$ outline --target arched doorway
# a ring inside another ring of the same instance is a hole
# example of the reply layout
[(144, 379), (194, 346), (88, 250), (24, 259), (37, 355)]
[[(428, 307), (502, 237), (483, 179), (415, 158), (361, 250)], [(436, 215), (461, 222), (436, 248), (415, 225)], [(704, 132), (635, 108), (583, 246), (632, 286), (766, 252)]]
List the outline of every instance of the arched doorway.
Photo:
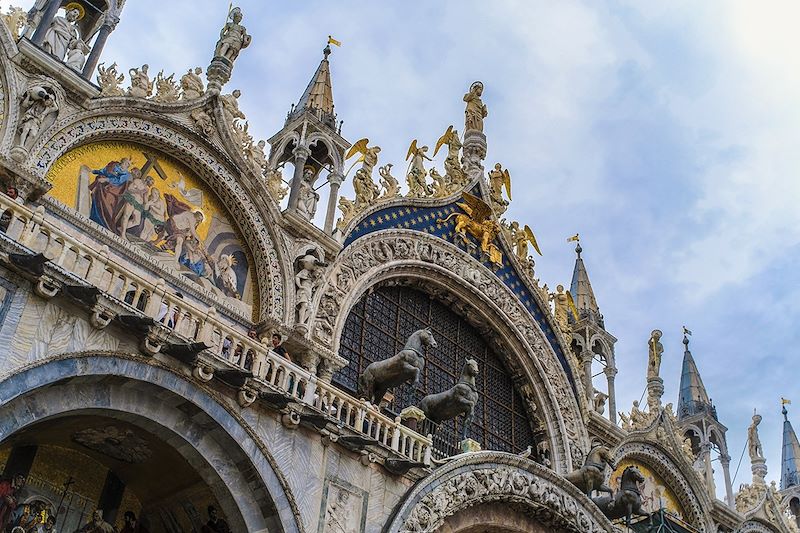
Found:
[[(179, 374), (137, 356), (113, 353), (83, 353), (68, 355), (36, 363), (0, 381), (0, 458), (8, 475), (31, 475), (32, 483), (53, 485), (40, 494), (47, 495), (52, 512), (64, 506), (60, 496), (70, 476), (75, 480), (73, 501), (85, 496), (83, 519), (100, 507), (104, 512), (103, 521), (121, 521), (126, 511), (137, 509), (148, 518), (151, 532), (197, 531), (207, 520), (210, 505), (229, 523), (231, 531), (267, 532), (298, 532), (297, 509), (271, 456), (247, 423), (219, 397)], [(84, 464), (84, 469), (59, 468), (65, 457)], [(20, 494), (23, 499), (37, 494), (35, 485)], [(78, 482), (88, 471), (95, 479)], [(104, 514), (115, 507), (117, 516)]]
[(26, 483), (16, 496), (17, 503), (11, 526), (30, 526), (51, 519), (56, 530), (75, 531), (90, 521), (98, 509), (103, 520), (122, 530), (127, 517), (140, 523), (150, 532), (199, 530), (209, 520), (207, 513), (211, 506), (222, 520), (240, 523), (241, 516), (223, 517), (220, 504), (211, 488), (186, 457), (158, 435), (148, 430), (146, 421), (139, 417), (103, 411), (88, 411), (52, 417), (29, 426), (6, 439), (0, 447), (0, 462), (4, 479), (9, 479), (18, 474), (25, 475)]

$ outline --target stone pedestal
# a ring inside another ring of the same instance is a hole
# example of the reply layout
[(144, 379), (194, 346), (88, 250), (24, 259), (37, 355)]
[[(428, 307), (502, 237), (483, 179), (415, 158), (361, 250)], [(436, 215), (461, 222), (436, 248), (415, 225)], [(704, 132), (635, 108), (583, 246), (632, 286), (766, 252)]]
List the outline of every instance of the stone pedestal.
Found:
[(663, 378), (658, 377), (651, 377), (647, 379), (648, 400), (648, 406), (651, 413), (657, 412), (661, 406), (661, 398), (664, 392)]
[(751, 459), (751, 463), (752, 479), (753, 484), (764, 485), (767, 472), (766, 460), (763, 458), (757, 458), (755, 459)]
[(481, 445), (476, 441), (470, 438), (468, 438), (461, 441), (460, 446), (463, 453), (467, 453), (478, 452), (482, 450)]
[(401, 411), (400, 418), (403, 424), (413, 431), (419, 431), (420, 425), (426, 417), (422, 410), (415, 406), (409, 406)]
[(464, 135), (463, 146), (462, 150), (463, 156), (462, 162), (465, 171), (471, 180), (478, 176), (483, 176), (485, 170), (482, 163), (486, 156), (487, 148), (486, 136), (482, 132), (474, 130), (467, 130)]
[(208, 83), (208, 91), (212, 91), (218, 94), (223, 86), (229, 81), (232, 73), (233, 63), (224, 57), (217, 56), (213, 58), (207, 70), (206, 76)]

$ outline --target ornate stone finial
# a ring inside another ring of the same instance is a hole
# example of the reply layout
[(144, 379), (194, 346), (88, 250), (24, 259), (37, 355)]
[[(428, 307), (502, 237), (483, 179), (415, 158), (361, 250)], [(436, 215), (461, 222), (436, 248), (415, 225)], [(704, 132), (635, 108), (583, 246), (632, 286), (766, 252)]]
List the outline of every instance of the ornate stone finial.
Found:
[(124, 74), (118, 72), (116, 61), (108, 67), (105, 67), (105, 63), (101, 63), (98, 67), (97, 82), (101, 90), (99, 97), (124, 96), (124, 91), (120, 86), (124, 79)]
[(246, 31), (245, 27), (240, 24), (243, 18), (242, 10), (238, 7), (232, 7), (229, 12), (227, 21), (221, 31), (216, 45), (214, 58), (207, 70), (207, 76), (209, 90), (218, 92), (224, 84), (228, 82), (231, 76), (234, 62), (242, 49), (246, 48), (251, 44), (252, 38)]
[(1, 15), (3, 20), (11, 32), (13, 39), (16, 40), (21, 36), (21, 29), (25, 26), (27, 19), (27, 14), (22, 8), (11, 6), (9, 6), (7, 13)]
[(178, 100), (180, 96), (180, 88), (177, 81), (174, 80), (174, 73), (167, 76), (164, 75), (164, 71), (162, 69), (157, 75), (155, 82), (156, 92), (155, 96), (152, 100), (167, 103), (174, 102)]

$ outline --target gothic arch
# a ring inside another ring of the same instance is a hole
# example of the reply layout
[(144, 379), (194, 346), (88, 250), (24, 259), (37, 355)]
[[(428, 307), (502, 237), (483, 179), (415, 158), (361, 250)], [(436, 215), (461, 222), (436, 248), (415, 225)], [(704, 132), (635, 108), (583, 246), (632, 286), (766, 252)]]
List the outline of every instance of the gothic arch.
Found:
[(584, 533), (614, 532), (614, 527), (593, 503), (573, 485), (550, 470), (519, 456), (498, 452), (480, 452), (462, 456), (439, 468), (412, 488), (394, 511), (392, 516), (383, 529), (384, 533), (413, 533), (435, 531), (450, 517), (466, 511), (476, 505), (496, 503), (505, 504), (541, 524), (543, 531), (559, 530)]
[(90, 112), (71, 116), (55, 124), (48, 134), (31, 149), (31, 160), (36, 162), (35, 172), (43, 177), (54, 162), (72, 148), (98, 140), (122, 140), (136, 142), (151, 146), (175, 158), (193, 170), (216, 195), (234, 219), (240, 221), (239, 228), (253, 256), (258, 283), (260, 319), (270, 318), (281, 323), (290, 321), (291, 311), (285, 304), (288, 281), (292, 279), (291, 266), (285, 243), (276, 231), (278, 217), (277, 208), (269, 202), (254, 202), (253, 198), (266, 197), (267, 192), (256, 190), (258, 184), (249, 183), (239, 173), (230, 170), (226, 156), (206, 143), (194, 140), (194, 134), (187, 134), (182, 126), (138, 115), (136, 111), (128, 109), (98, 109)]
[(705, 489), (700, 485), (700, 481), (694, 471), (687, 471), (683, 463), (674, 459), (670, 453), (656, 444), (637, 440), (632, 440), (622, 443), (615, 452), (614, 459), (616, 463), (624, 459), (632, 459), (638, 461), (647, 466), (659, 475), (675, 494), (681, 506), (688, 516), (684, 517), (686, 521), (694, 525), (701, 531), (714, 531), (710, 528), (713, 523), (709, 510), (714, 506)]
[(297, 507), (282, 476), (268, 452), (258, 441), (252, 428), (234, 412), (229, 410), (210, 393), (165, 367), (143, 362), (139, 357), (123, 354), (86, 352), (56, 357), (37, 362), (0, 381), (0, 441), (34, 424), (54, 417), (78, 413), (109, 414), (136, 424), (162, 436), (166, 442), (176, 443), (175, 448), (189, 461), (203, 466), (197, 471), (214, 491), (226, 515), (231, 517), (235, 530), (301, 532), (301, 527), (297, 521)]
[(571, 465), (581, 462), (586, 436), (577, 402), (571, 391), (571, 386), (552, 349), (536, 323), (508, 289), (485, 267), (464, 252), (436, 237), (406, 230), (386, 230), (363, 237), (345, 249), (328, 272), (315, 298), (316, 320), (311, 329), (317, 340), (337, 351), (345, 321), (352, 307), (369, 288), (381, 282), (406, 280), (429, 292), (454, 301), (465, 318), (482, 323), (489, 332), (502, 338), (505, 346), (512, 352), (505, 361), (511, 370), (518, 370), (532, 387), (531, 392), (547, 430), (554, 468), (562, 472), (570, 471)]

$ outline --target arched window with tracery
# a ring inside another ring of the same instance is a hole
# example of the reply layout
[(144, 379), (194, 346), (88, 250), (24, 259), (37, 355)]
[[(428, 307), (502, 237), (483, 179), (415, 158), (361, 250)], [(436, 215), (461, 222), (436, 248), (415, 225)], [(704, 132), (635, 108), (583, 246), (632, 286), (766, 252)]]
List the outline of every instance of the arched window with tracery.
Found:
[[(357, 387), (357, 378), (371, 362), (392, 356), (402, 349), (409, 335), (420, 328), (431, 327), (438, 344), (437, 348), (427, 350), (425, 367), (418, 386), (413, 388), (407, 384), (393, 390), (395, 397), (389, 409), (397, 414), (404, 408), (418, 403), (427, 394), (440, 392), (450, 388), (459, 378), (466, 359), (473, 358), (477, 361), (480, 371), (476, 381), (479, 397), (472, 425), (467, 435), (481, 444), (484, 449), (519, 452), (534, 444), (534, 438), (525, 405), (514, 387), (510, 373), (504, 363), (474, 327), (443, 303), (416, 289), (384, 286), (373, 289), (364, 295), (352, 309), (345, 323), (340, 345), (340, 354), (350, 362), (334, 376), (333, 382), (355, 394)], [(439, 455), (450, 455), (458, 450), (462, 418), (443, 423), (434, 440)]]

